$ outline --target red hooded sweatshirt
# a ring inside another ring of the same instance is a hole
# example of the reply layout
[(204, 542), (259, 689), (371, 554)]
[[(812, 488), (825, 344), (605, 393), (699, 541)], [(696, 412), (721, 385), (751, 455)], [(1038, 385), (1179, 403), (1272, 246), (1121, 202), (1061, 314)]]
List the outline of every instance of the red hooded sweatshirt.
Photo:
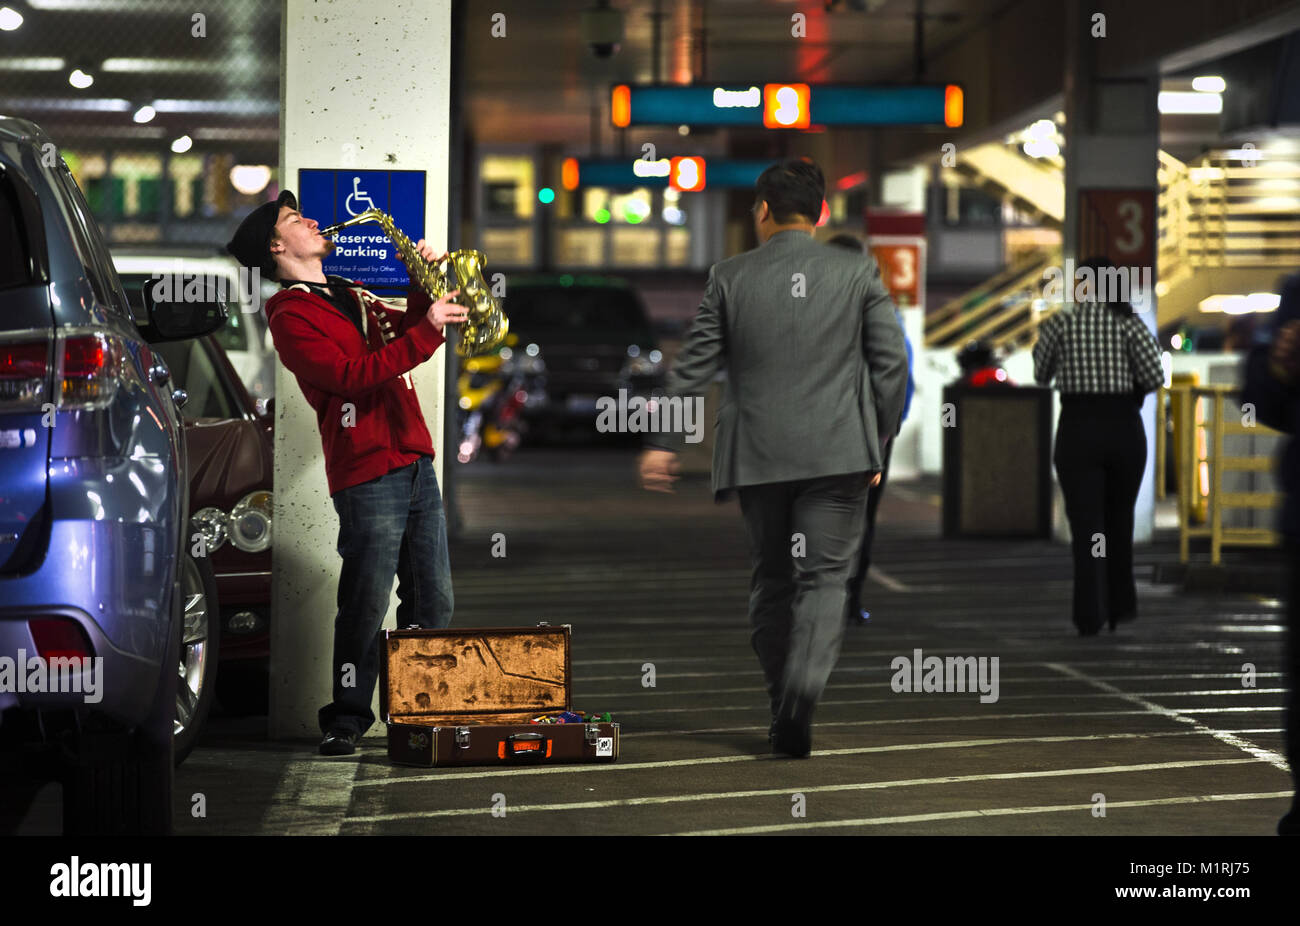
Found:
[(329, 494), (372, 480), (418, 460), (420, 455), (434, 456), (432, 441), (410, 378), (402, 375), (429, 359), (445, 340), (426, 313), (431, 300), (417, 287), (412, 287), (405, 312), (379, 300), (355, 282), (350, 292), (360, 305), (365, 335), (338, 309), (303, 286), (279, 291), (265, 304), (268, 323), (281, 363), (295, 375), (309, 404), (315, 410), (322, 440)]

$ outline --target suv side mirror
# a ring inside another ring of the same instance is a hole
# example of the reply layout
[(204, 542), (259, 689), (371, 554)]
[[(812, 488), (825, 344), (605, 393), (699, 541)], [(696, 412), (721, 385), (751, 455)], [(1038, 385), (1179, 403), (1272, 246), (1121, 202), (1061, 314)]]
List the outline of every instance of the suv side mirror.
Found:
[[(171, 278), (151, 278), (142, 287), (142, 296), (148, 320), (147, 324), (138, 326), (148, 342), (153, 343), (191, 339), (209, 334), (221, 328), (229, 318), (225, 302), (220, 296), (215, 281), (200, 278), (186, 285), (183, 292), (176, 292)], [(192, 292), (195, 283), (200, 284), (198, 292)]]

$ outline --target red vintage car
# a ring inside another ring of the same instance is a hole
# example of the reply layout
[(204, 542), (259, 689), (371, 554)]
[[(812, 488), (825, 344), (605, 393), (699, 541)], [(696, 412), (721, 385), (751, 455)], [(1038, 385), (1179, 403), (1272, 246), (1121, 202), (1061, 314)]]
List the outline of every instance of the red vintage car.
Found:
[[(272, 399), (253, 402), (214, 334), (203, 338), (160, 345), (157, 349), (168, 363), (174, 383), (189, 394), (182, 409), (189, 457), (191, 519), (215, 573), (219, 621), (206, 620), (207, 627), (187, 627), (187, 640), (203, 638), (212, 655), (183, 672), (182, 685), (190, 689), (196, 710), (205, 714), (214, 694), (228, 711), (242, 713), (266, 710), (271, 578), (273, 443)], [(219, 673), (211, 671), (219, 660)]]

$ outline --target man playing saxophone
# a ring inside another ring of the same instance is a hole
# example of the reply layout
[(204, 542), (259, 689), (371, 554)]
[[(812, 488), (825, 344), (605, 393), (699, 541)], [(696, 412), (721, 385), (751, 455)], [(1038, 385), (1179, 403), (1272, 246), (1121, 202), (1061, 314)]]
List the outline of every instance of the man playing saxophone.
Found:
[[(435, 301), (413, 284), (404, 311), (384, 303), (356, 283), (324, 274), (321, 261), (333, 250), (333, 242), (320, 234), (318, 223), (301, 215), (294, 194), (284, 190), (276, 201), (259, 206), (241, 223), (227, 249), (240, 263), (280, 282), (282, 288), (264, 307), (280, 361), (293, 373), (316, 415), (321, 435), (329, 490), (340, 524), (337, 546), (342, 561), (334, 629), (332, 701), (320, 709), (321, 755), (349, 755), (375, 718), (370, 705), (379, 673), (383, 624), (395, 575), (398, 581), (398, 625), (442, 628), (451, 622), (453, 603), (445, 517), (433, 464), (434, 448), (408, 372), (429, 359), (444, 342), (443, 325), (465, 321), (467, 309), (452, 302), (457, 290)], [(425, 261), (442, 260), (423, 239), (414, 246)]]

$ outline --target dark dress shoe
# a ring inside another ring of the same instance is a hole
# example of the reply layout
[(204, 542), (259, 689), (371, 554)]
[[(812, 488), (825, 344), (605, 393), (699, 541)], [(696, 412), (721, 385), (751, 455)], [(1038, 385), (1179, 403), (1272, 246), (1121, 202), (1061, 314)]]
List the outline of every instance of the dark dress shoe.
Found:
[(1280, 819), (1277, 828), (1278, 835), (1300, 835), (1300, 802), (1297, 802), (1288, 813)]
[(799, 698), (786, 709), (779, 713), (773, 725), (771, 740), (774, 754), (780, 754), (798, 758), (807, 758), (811, 752), (811, 717), (815, 702), (804, 698)]
[(341, 729), (335, 729), (326, 733), (320, 744), (319, 751), (321, 755), (330, 756), (352, 755), (356, 750), (360, 737), (359, 733), (351, 730)]
[(1127, 611), (1115, 615), (1108, 618), (1109, 630), (1113, 633), (1117, 628), (1117, 624), (1134, 621), (1137, 615), (1135, 611)]

